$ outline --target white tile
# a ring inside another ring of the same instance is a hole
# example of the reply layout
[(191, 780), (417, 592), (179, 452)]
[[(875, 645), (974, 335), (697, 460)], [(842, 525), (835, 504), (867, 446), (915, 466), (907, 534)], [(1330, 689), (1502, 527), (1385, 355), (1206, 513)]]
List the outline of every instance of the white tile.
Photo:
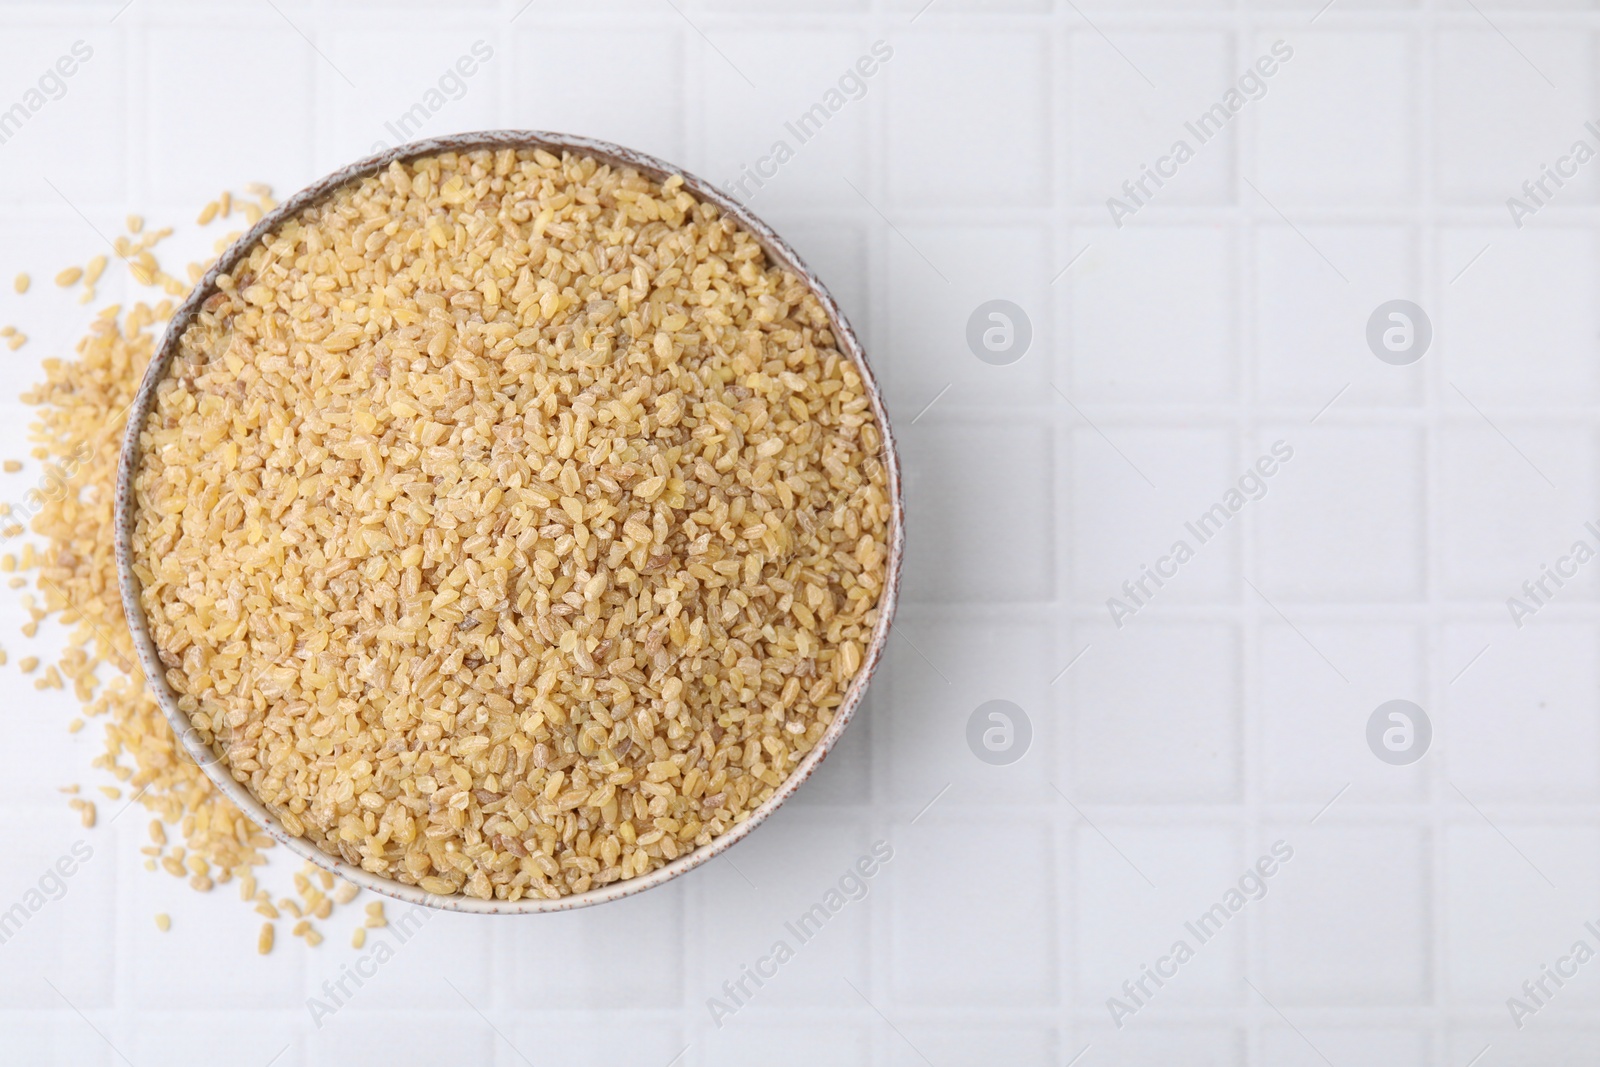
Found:
[(1358, 204), (1407, 202), (1415, 194), (1417, 143), (1412, 111), (1416, 56), (1412, 37), (1404, 31), (1339, 32), (1321, 27), (1314, 35), (1270, 31), (1259, 36), (1251, 57), (1280, 55), (1271, 49), (1279, 42), (1293, 54), (1265, 84), (1267, 92), (1254, 109), (1257, 126), (1257, 183), (1274, 204)]
[[(200, 894), (164, 870), (144, 871), (140, 848), (149, 844), (146, 828), (151, 816), (137, 803), (122, 817), (116, 817), (119, 806), (101, 805), (100, 821), (109, 826), (114, 816), (119, 833), (114, 856), (108, 849), (105, 861), (117, 877), (115, 946), (122, 965), (117, 974), (120, 1005), (139, 1012), (192, 1010), (223, 1012), (247, 1003), (251, 1008), (295, 1011), (308, 1026), (312, 1020), (306, 1006), (308, 965), (315, 951), (289, 932), (295, 920), (275, 922), (275, 949), (267, 957), (256, 954), (256, 942), (263, 918), (239, 900), (237, 881), (220, 884), (209, 893)], [(300, 862), (279, 860), (275, 878), (265, 872), (260, 881), (277, 897), (290, 893), (285, 867), (298, 871)], [(171, 930), (160, 932), (153, 919), (159, 913), (169, 914)], [(322, 967), (338, 968), (328, 954), (316, 956)], [(166, 831), (175, 844), (181, 840), (175, 827)]]
[(747, 1010), (855, 1008), (855, 996), (846, 981), (867, 988), (871, 920), (870, 896), (883, 893), (886, 880), (896, 873), (894, 858), (884, 864), (871, 850), (877, 838), (859, 823), (816, 819), (783, 810), (725, 857), (736, 866), (735, 876), (701, 880), (702, 912), (716, 918), (702, 927), (699, 968), (705, 976), (704, 990), (696, 989), (690, 1002), (710, 1006), (710, 997), (721, 1001), (720, 1010), (742, 1015)]
[[(1417, 627), (1398, 624), (1360, 623), (1301, 623), (1297, 631), (1273, 617), (1261, 626), (1259, 642), (1260, 686), (1263, 728), (1262, 759), (1264, 786), (1269, 800), (1322, 805), (1348, 787), (1344, 799), (1361, 802), (1424, 799), (1431, 762), (1427, 760), (1396, 767), (1379, 760), (1367, 746), (1366, 724), (1376, 707), (1391, 699), (1406, 699), (1427, 703), (1425, 645)], [(1349, 682), (1340, 679), (1324, 660), (1324, 656), (1348, 676)], [(1431, 719), (1437, 729), (1442, 716), (1435, 707)]]
[[(1503, 229), (1449, 230), (1442, 235), (1440, 246), (1441, 273), (1452, 276), (1465, 269), (1453, 284), (1447, 284), (1435, 342), (1448, 360), (1446, 402), (1463, 411), (1504, 403), (1552, 404), (1593, 402), (1600, 393), (1600, 371), (1594, 358), (1600, 319), (1586, 296), (1600, 280), (1594, 233), (1584, 229), (1530, 225), (1510, 240)], [(1510, 349), (1523, 354), (1513, 362), (1504, 357)]]
[[(899, 638), (915, 641), (915, 650), (900, 648), (890, 657), (887, 711), (890, 801), (921, 807), (948, 785), (950, 798), (963, 805), (1003, 802), (1033, 802), (1050, 795), (1048, 783), (1057, 773), (1053, 757), (1058, 741), (1058, 689), (1049, 683), (1072, 655), (1055, 640), (1054, 628), (986, 619), (956, 622), (896, 622)], [(999, 729), (993, 738), (998, 758), (1011, 759), (1010, 763), (988, 764), (971, 749), (968, 731), (975, 714), (986, 730)], [(992, 720), (978, 709), (994, 700), (1008, 701), (1022, 712), (1004, 711), (1007, 721)]]
[(871, 1035), (868, 1029), (855, 1025), (805, 1026), (775, 1021), (740, 1017), (710, 1036), (700, 1054), (700, 1062), (709, 1067), (740, 1067), (755, 1062), (781, 1067), (811, 1067), (817, 1063), (837, 1064), (841, 1067), (867, 1067), (871, 1062)]
[(1075, 1047), (1067, 1053), (1073, 1054), (1086, 1043), (1091, 1046), (1098, 1062), (1109, 1067), (1139, 1067), (1180, 1062), (1195, 1067), (1243, 1067), (1247, 1063), (1244, 1036), (1241, 1032), (1223, 1025), (1156, 1025), (1136, 1027), (1131, 1024), (1121, 1032), (1108, 1025), (1080, 1028), (1075, 1035)]
[[(556, 130), (601, 138), (655, 155), (671, 163), (693, 166), (685, 157), (683, 34), (676, 28), (659, 31), (606, 29), (586, 30), (545, 28), (519, 21), (512, 42), (514, 94), (508, 109), (509, 127)], [(594, 79), (596, 51), (606, 54), (606, 78)], [(574, 85), (585, 85), (584, 92), (573, 92)], [(718, 174), (701, 176), (720, 180)]]
[[(1439, 489), (1439, 561), (1443, 590), (1455, 596), (1484, 598), (1500, 604), (1515, 596), (1525, 608), (1593, 599), (1600, 579), (1600, 567), (1589, 568), (1569, 558), (1577, 541), (1587, 541), (1589, 553), (1600, 551), (1600, 537), (1584, 528), (1592, 520), (1600, 529), (1600, 511), (1593, 508), (1596, 449), (1591, 427), (1541, 424), (1528, 420), (1495, 419), (1492, 426), (1475, 413), (1459, 417), (1438, 432), (1441, 473)], [(1569, 574), (1546, 578), (1544, 568), (1558, 566)], [(1544, 589), (1524, 590), (1524, 583), (1544, 579)]]
[(1070, 350), (1075, 401), (1130, 403), (1220, 401), (1232, 398), (1237, 387), (1236, 322), (1233, 306), (1235, 243), (1229, 231), (1220, 227), (1162, 226), (1142, 223), (1117, 230), (1076, 230), (1074, 243), (1092, 248), (1059, 284), (1068, 288), (1065, 304), (1071, 321)]
[(1312, 1067), (1332, 1063), (1358, 1063), (1371, 1067), (1424, 1067), (1431, 1062), (1431, 1040), (1425, 1031), (1363, 1027), (1306, 1027), (1298, 1031), (1282, 1026), (1272, 1026), (1262, 1029), (1261, 1042), (1265, 1061), (1280, 1067)]
[(1448, 757), (1451, 780), (1475, 801), (1592, 802), (1600, 795), (1600, 669), (1590, 652), (1600, 635), (1595, 624), (1534, 619), (1519, 633), (1507, 621), (1491, 626), (1454, 626), (1445, 628), (1443, 669), (1455, 675), (1482, 649), (1488, 648), (1446, 691), (1449, 735)]
[[(963, 816), (947, 818), (935, 808), (912, 826), (899, 823), (893, 830), (893, 868), (885, 873), (890, 924), (889, 985), (896, 1003), (933, 1006), (1044, 1007), (1056, 1004), (1056, 924), (1052, 906), (1054, 885), (1051, 837), (1043, 825), (1032, 822), (978, 820)], [(969, 840), (985, 854), (1004, 861), (1005, 879), (950, 877), (948, 843), (959, 838)], [(997, 944), (1009, 947), (1005, 953), (995, 952)]]
[[(369, 930), (363, 950), (334, 954), (308, 953), (304, 995), (341, 1010), (340, 1000), (358, 1010), (420, 1009), (438, 1005), (440, 994), (438, 974), (453, 972), (462, 958), (487, 959), (495, 932), (470, 916), (446, 913), (390, 901), (385, 905), (389, 926)], [(481, 1005), (487, 1005), (494, 994), (492, 975), (484, 968), (474, 968), (450, 975), (462, 995)], [(326, 933), (327, 938), (347, 946), (351, 938), (345, 923)], [(292, 921), (277, 932), (286, 941)], [(376, 972), (375, 977), (356, 983), (368, 971)]]
[(1025, 1025), (983, 1024), (962, 1026), (910, 1023), (901, 1025), (906, 1040), (892, 1042), (889, 1063), (894, 1067), (925, 1067), (922, 1049), (943, 1067), (989, 1067), (993, 1064), (1055, 1063), (1065, 1058), (1057, 1055), (1060, 1050), (1049, 1029)]
[[(85, 1067), (109, 1067), (114, 1063), (120, 1063), (113, 1048), (105, 1042), (92, 1025), (74, 1013), (58, 999), (54, 1010), (7, 1010), (0, 1013), (0, 1021), (8, 1040), (8, 1053), (23, 1063), (56, 1064), (81, 1064)], [(105, 1025), (103, 1016), (97, 1025)]]
[[(556, 1062), (565, 1067), (614, 1067), (622, 1056), (638, 1057), (639, 1062), (669, 1064), (689, 1043), (677, 1025), (633, 1019), (624, 1029), (599, 1027), (590, 1019), (554, 1019), (533, 1004), (521, 1010), (506, 1013), (513, 1021), (506, 1033), (517, 1047), (526, 1051), (533, 1063)], [(514, 1066), (524, 1062), (513, 1052), (500, 1061)], [(504, 1052), (507, 1046), (502, 1042), (500, 1047)]]
[[(1445, 982), (1452, 998), (1464, 1004), (1492, 1005), (1502, 1022), (1508, 1021), (1507, 997), (1523, 997), (1522, 982), (1539, 979), (1542, 966), (1553, 965), (1581, 939), (1593, 950), (1600, 950), (1600, 940), (1583, 924), (1600, 921), (1591, 904), (1600, 888), (1600, 862), (1596, 859), (1600, 833), (1593, 826), (1538, 826), (1497, 818), (1493, 827), (1461, 802), (1463, 822), (1450, 826), (1445, 833), (1445, 871), (1440, 920), (1446, 948)], [(1594, 1007), (1600, 996), (1593, 983), (1579, 979), (1562, 988), (1553, 1008)], [(1528, 1030), (1543, 1029), (1549, 1016), (1530, 1023)]]
[[(952, 198), (980, 197), (1027, 203), (1042, 201), (1048, 191), (1049, 144), (1048, 41), (1042, 32), (950, 31), (941, 29), (897, 34), (888, 96), (886, 161), (889, 193), (894, 203), (940, 205)], [(973, 85), (983, 85), (982, 93), (970, 91)]]
[(102, 26), (7, 26), (0, 41), (0, 147), (7, 163), (0, 170), (0, 200), (57, 207), (64, 198), (83, 207), (122, 199), (127, 190), (128, 117), (126, 95), (126, 39)]
[(320, 1042), (320, 1033), (308, 1041), (296, 1031), (310, 1028), (304, 1015), (287, 1019), (280, 1013), (250, 1011), (242, 1005), (234, 1010), (202, 1012), (143, 1012), (108, 1031), (107, 1036), (126, 1057), (126, 1061), (137, 1064), (158, 1063), (166, 1067), (206, 1067), (235, 1061), (241, 1057), (241, 1034), (250, 1033), (249, 1046), (252, 1056), (258, 1049), (264, 1062), (271, 1057), (272, 1067), (301, 1067), (305, 1062), (306, 1045)]
[[(1298, 10), (1314, 14), (1324, 6), (1326, 0), (1246, 0), (1244, 6), (1248, 8), (1276, 10)], [(1413, 9), (1421, 6), (1421, 0), (1347, 0), (1341, 0), (1341, 5), (1351, 10), (1396, 10)]]
[[(912, 416), (947, 388), (940, 404), (1048, 405), (1059, 400), (1050, 384), (1054, 371), (1051, 313), (1049, 244), (1046, 233), (1035, 227), (929, 227), (904, 225), (889, 241), (889, 395), (895, 411)], [(999, 366), (986, 361), (974, 352), (968, 335), (977, 321), (980, 351), (989, 354), (981, 335), (996, 328), (995, 345), (1018, 347), (988, 358), (1012, 360)], [(984, 304), (1004, 299), (1022, 312), (983, 310)], [(929, 280), (930, 269), (923, 256), (948, 278), (948, 284)], [(1028, 347), (1016, 355), (1025, 334)]]
[[(415, 1013), (375, 1012), (353, 1009), (330, 1022), (309, 1041), (311, 1067), (342, 1067), (353, 1063), (444, 1062), (491, 1063), (503, 1041), (492, 1028), (473, 1013), (430, 1018), (425, 1025), (418, 1025)], [(454, 996), (445, 985), (440, 1002), (447, 1005), (442, 996)], [(507, 1013), (495, 1012), (501, 1019), (508, 1018)], [(514, 1052), (512, 1062), (523, 1062)]]
[[(1195, 123), (1237, 74), (1231, 36), (1216, 32), (1119, 32), (1114, 47), (1092, 30), (1085, 29), (1070, 35), (1071, 103), (1068, 166), (1074, 201), (1104, 206), (1113, 197), (1140, 211), (1144, 205), (1223, 204), (1233, 202), (1237, 123), (1231, 121), (1204, 141), (1187, 124)], [(1160, 79), (1145, 80), (1151, 70), (1160, 73)], [(1193, 156), (1180, 164), (1176, 160), (1191, 152)], [(1124, 190), (1124, 182), (1134, 183), (1134, 190)], [(1145, 177), (1146, 167), (1157, 177)]]
[[(511, 994), (519, 1004), (588, 1009), (675, 1006), (681, 1002), (683, 978), (683, 879), (668, 885), (600, 907), (540, 916), (538, 924), (518, 924), (496, 934), (505, 939), (510, 955)], [(610, 963), (620, 954), (634, 961), (624, 974)]]
[(908, 602), (1009, 602), (1050, 600), (1054, 593), (1053, 469), (1052, 436), (1049, 427), (1015, 420), (988, 423), (944, 421), (932, 416), (914, 425), (902, 422), (896, 432), (905, 480), (908, 522), (923, 532), (908, 542), (902, 592)]
[[(699, 98), (705, 137), (702, 165), (705, 175), (758, 211), (775, 202), (860, 202), (847, 181), (863, 188), (866, 183), (865, 161), (872, 104), (868, 99), (885, 92), (884, 84), (895, 75), (894, 47), (885, 40), (873, 54), (874, 39), (863, 33), (776, 29), (717, 33), (716, 45), (738, 64), (739, 71), (712, 55), (705, 69), (706, 90)], [(760, 84), (759, 92), (751, 92), (740, 72)]]
[(1425, 1003), (1432, 985), (1432, 928), (1428, 832), (1407, 826), (1346, 826), (1323, 823), (1311, 828), (1300, 824), (1272, 828), (1267, 835), (1287, 842), (1294, 854), (1277, 876), (1282, 881), (1261, 904), (1265, 961), (1260, 990), (1276, 1004), (1357, 1005), (1371, 1007)]
[(1120, 632), (1107, 625), (1078, 627), (1075, 644), (1091, 646), (1067, 677), (1072, 683), (1070, 710), (1073, 726), (1070, 759), (1072, 778), (1068, 790), (1078, 802), (1147, 803), (1214, 802), (1235, 798), (1239, 785), (1239, 643), (1236, 628), (1222, 623), (1181, 623), (1150, 620), (1128, 626)]
[[(1226, 601), (1238, 599), (1239, 523), (1229, 523), (1203, 541), (1187, 527), (1236, 484), (1242, 473), (1233, 430), (1200, 426), (1158, 429), (1116, 426), (1084, 427), (1073, 430), (1071, 450), (1072, 594), (1076, 602), (1104, 607), (1103, 618), (1134, 625), (1124, 612), (1132, 607), (1135, 619), (1144, 606)], [(1108, 602), (1114, 598), (1119, 603), (1114, 616)]]
[[(1255, 231), (1258, 386), (1263, 401), (1304, 405), (1314, 414), (1332, 401), (1338, 405), (1415, 403), (1420, 395), (1427, 362), (1402, 367), (1384, 363), (1371, 352), (1365, 341), (1368, 320), (1379, 306), (1395, 299), (1416, 299), (1419, 289), (1417, 238), (1411, 230), (1395, 226), (1321, 225), (1303, 224), (1299, 233), (1285, 225), (1261, 225)], [(1347, 277), (1342, 281), (1329, 261)]]
[(1250, 513), (1259, 531), (1258, 569), (1260, 593), (1279, 606), (1286, 600), (1350, 601), (1355, 600), (1404, 601), (1420, 596), (1423, 586), (1423, 450), (1421, 433), (1408, 427), (1337, 427), (1325, 425), (1268, 427), (1262, 433), (1262, 442), (1284, 440), (1294, 453), (1277, 476), (1272, 493)]
[(121, 867), (111, 834), (82, 829), (77, 814), (60, 802), (47, 808), (35, 806), (9, 806), (4, 810), (10, 856), (0, 882), (0, 999), (8, 1007), (53, 1011), (71, 1006), (85, 1012), (112, 1006), (114, 997), (113, 966), (115, 955), (115, 891)]
[[(1440, 195), (1448, 202), (1492, 205), (1503, 209), (1508, 198), (1524, 196), (1522, 184), (1540, 176), (1542, 167), (1569, 151), (1576, 139), (1587, 138), (1592, 148), (1600, 145), (1583, 127), (1594, 106), (1593, 35), (1571, 30), (1550, 31), (1520, 25), (1509, 33), (1486, 26), (1438, 31), (1435, 44), (1434, 131), (1436, 180)], [(1558, 191), (1550, 184), (1556, 204), (1593, 203), (1596, 187), (1595, 168), (1590, 165)], [(1504, 221), (1513, 221), (1508, 209)]]
[[(324, 62), (297, 31), (267, 10), (259, 23), (246, 28), (163, 23), (149, 27), (147, 41), (149, 90), (145, 116), (145, 168), (152, 193), (202, 204), (222, 189), (253, 180), (282, 189), (299, 189), (314, 177), (311, 161), (316, 64)], [(238, 78), (240, 69), (272, 70), (272, 78)], [(339, 80), (333, 94), (356, 92)], [(225, 87), (227, 91), (196, 91), (196, 86)]]
[(329, 171), (366, 155), (413, 140), (465, 130), (496, 128), (500, 102), (501, 69), (512, 59), (491, 25), (470, 23), (442, 27), (415, 16), (401, 16), (391, 24), (375, 28), (369, 21), (327, 20), (321, 36), (326, 51), (340, 57), (339, 68), (359, 87), (359, 93), (330, 93), (332, 106), (318, 113), (316, 152), (318, 172)]
[(1239, 1004), (1246, 990), (1241, 981), (1247, 912), (1226, 910), (1226, 921), (1202, 920), (1226, 895), (1256, 857), (1243, 857), (1234, 831), (1210, 826), (1142, 827), (1100, 818), (1092, 826), (1081, 822), (1074, 830), (1075, 998), (1081, 1006), (1104, 1006), (1110, 1019), (1112, 998), (1116, 998), (1118, 1018), (1125, 1026), (1141, 1029), (1171, 1018), (1173, 1009)]
[[(1552, 1021), (1548, 1027), (1530, 1023), (1527, 1029), (1518, 1033), (1514, 1045), (1503, 1040), (1508, 1018), (1495, 1018), (1492, 1026), (1452, 1031), (1448, 1038), (1450, 1062), (1466, 1062), (1490, 1045), (1491, 1049), (1480, 1061), (1481, 1067), (1584, 1067), (1591, 1051), (1600, 1040), (1600, 1026), (1585, 1026), (1581, 1023)], [(1493, 1039), (1496, 1035), (1502, 1039), (1496, 1048)]]

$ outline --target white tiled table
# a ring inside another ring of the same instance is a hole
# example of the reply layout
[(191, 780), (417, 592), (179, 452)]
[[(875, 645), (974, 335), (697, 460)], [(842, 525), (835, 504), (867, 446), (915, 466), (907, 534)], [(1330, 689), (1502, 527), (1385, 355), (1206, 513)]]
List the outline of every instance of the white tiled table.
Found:
[[(208, 247), (187, 223), (217, 190), (263, 180), (286, 192), (370, 150), (409, 111), (427, 134), (497, 126), (567, 130), (616, 139), (722, 181), (754, 162), (879, 39), (894, 53), (750, 201), (809, 258), (852, 314), (888, 393), (907, 471), (910, 550), (898, 631), (863, 714), (817, 780), (729, 858), (643, 896), (590, 911), (515, 921), (437, 916), (319, 1028), (306, 1003), (349, 962), (348, 913), (314, 952), (285, 934), (269, 958), (254, 955), (256, 917), (224, 891), (205, 897), (140, 867), (141, 816), (83, 832), (53, 788), (92, 783), (93, 731), (67, 736), (73, 703), (6, 671), (0, 805), (10, 861), (0, 875), (3, 908), (80, 838), (95, 850), (65, 892), (0, 949), (0, 1062), (79, 1065), (724, 1064), (1206, 1064), (1479, 1067), (1594, 1063), (1600, 1035), (1600, 962), (1586, 965), (1519, 1032), (1505, 1004), (1600, 919), (1600, 564), (1590, 564), (1520, 631), (1504, 604), (1599, 518), (1600, 161), (1590, 163), (1520, 230), (1505, 205), (1596, 118), (1597, 4), (1569, 0), (1287, 0), (923, 0), (492, 2), (7, 3), (0, 3), (0, 112), (79, 39), (94, 56), (0, 148), (0, 280), (30, 269), (35, 292), (0, 305), (34, 340), (0, 362), (0, 396), (13, 398), (80, 334), (85, 312), (47, 279), (98, 250), (128, 211), (183, 225), (185, 248)], [(1253, 100), (1120, 230), (1104, 206), (1279, 39), (1295, 49)], [(1279, 439), (1295, 454), (1153, 600), (1119, 630), (1105, 607)], [(1119, 1030), (1106, 1002), (1153, 963), (1279, 839), (1294, 857)], [(879, 839), (895, 857), (730, 1019), (707, 1007)], [(1433, 720), (1432, 750), (1410, 767), (1381, 763), (1364, 740), (1369, 713), (1395, 697), (1417, 701)], [(1367, 316), (1396, 297), (1422, 305), (1436, 334), (1420, 363), (1391, 367), (1367, 349)], [(971, 311), (997, 297), (1025, 309), (1032, 348), (1009, 367), (981, 363), (964, 341)], [(1022, 760), (992, 767), (968, 750), (968, 716), (992, 698), (1024, 708), (1033, 736)], [(493, 54), (431, 104), (427, 94), (478, 41)], [(0, 447), (23, 454), (25, 411), (0, 400)], [(0, 596), (0, 632), (16, 663), (21, 607)]]

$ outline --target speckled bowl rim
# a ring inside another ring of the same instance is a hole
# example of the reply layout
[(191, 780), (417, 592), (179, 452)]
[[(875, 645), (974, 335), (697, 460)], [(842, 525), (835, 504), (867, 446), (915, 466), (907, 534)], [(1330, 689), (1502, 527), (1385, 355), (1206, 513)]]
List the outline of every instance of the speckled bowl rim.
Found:
[[(456, 134), (411, 142), (368, 157), (336, 171), (288, 198), (242, 235), (218, 260), (174, 313), (130, 409), (118, 467), (115, 506), (115, 553), (120, 593), (136, 651), (155, 698), (185, 748), (216, 786), (271, 836), (294, 853), (363, 888), (404, 902), (461, 913), (508, 915), (571, 910), (629, 897), (669, 881), (722, 854), (760, 825), (813, 774), (851, 721), (885, 650), (897, 601), (904, 546), (904, 508), (899, 461), (883, 396), (860, 343), (835, 299), (789, 244), (747, 208), (710, 183), (650, 155), (601, 140), (555, 132), (500, 130)], [(860, 669), (828, 730), (772, 797), (720, 837), (647, 874), (556, 899), (481, 900), (463, 895), (442, 896), (374, 874), (325, 852), (306, 839), (289, 835), (271, 812), (224, 768), (214, 752), (198, 740), (165, 677), (139, 598), (139, 587), (131, 567), (132, 483), (141, 431), (154, 401), (156, 384), (166, 375), (182, 335), (204, 301), (217, 291), (216, 278), (242, 261), (259, 240), (296, 214), (349, 184), (385, 169), (389, 164), (442, 153), (504, 148), (537, 149), (593, 156), (618, 168), (632, 168), (658, 181), (680, 174), (685, 189), (697, 198), (715, 204), (757, 238), (770, 260), (805, 281), (826, 311), (839, 350), (856, 364), (881, 431), (891, 510), (887, 564), (877, 623)]]

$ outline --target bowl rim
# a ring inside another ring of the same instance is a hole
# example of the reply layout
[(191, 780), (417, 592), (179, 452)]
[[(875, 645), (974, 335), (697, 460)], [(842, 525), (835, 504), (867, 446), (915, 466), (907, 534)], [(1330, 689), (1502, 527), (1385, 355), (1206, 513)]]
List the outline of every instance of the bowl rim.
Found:
[[(789, 244), (738, 200), (706, 180), (651, 155), (592, 137), (546, 131), (486, 130), (426, 138), (390, 148), (341, 167), (282, 201), (225, 250), (174, 312), (130, 406), (118, 464), (114, 507), (114, 539), (119, 591), (135, 651), (155, 699), (184, 748), (213, 783), (271, 837), (297, 855), (362, 888), (384, 896), (425, 907), (470, 914), (525, 914), (574, 910), (635, 895), (693, 870), (737, 844), (781, 806), (816, 770), (849, 725), (884, 654), (897, 603), (904, 548), (904, 505), (898, 456), (884, 398), (860, 342), (834, 297)], [(804, 280), (826, 311), (838, 350), (856, 365), (880, 431), (890, 507), (887, 561), (876, 623), (862, 665), (824, 735), (770, 798), (719, 837), (646, 874), (556, 898), (527, 897), (514, 901), (436, 894), (369, 871), (327, 853), (307, 839), (289, 834), (271, 812), (225, 769), (219, 756), (199, 739), (167, 681), (139, 599), (139, 585), (132, 568), (133, 478), (142, 430), (154, 401), (156, 385), (166, 376), (181, 337), (206, 299), (216, 292), (218, 275), (234, 270), (260, 240), (288, 220), (348, 185), (386, 169), (391, 164), (439, 154), (508, 148), (592, 156), (613, 167), (634, 169), (659, 182), (677, 174), (690, 195), (715, 205), (754, 236), (772, 263)]]

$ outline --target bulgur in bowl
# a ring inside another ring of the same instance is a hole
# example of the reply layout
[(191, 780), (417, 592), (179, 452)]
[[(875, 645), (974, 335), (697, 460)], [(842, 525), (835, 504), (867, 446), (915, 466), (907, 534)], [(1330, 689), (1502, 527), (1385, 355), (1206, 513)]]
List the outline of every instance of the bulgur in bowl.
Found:
[(772, 230), (712, 185), (629, 148), (561, 134), (498, 130), (415, 142), (350, 165), (285, 201), (225, 252), (176, 313), (132, 406), (118, 472), (115, 533), (120, 592), (142, 667), (173, 730), (217, 786), (281, 844), (351, 882), (398, 899), (464, 912), (515, 913), (575, 908), (639, 892), (702, 864), (753, 830), (811, 774), (848, 725), (888, 639), (901, 563), (904, 521), (898, 465), (884, 403), (854, 332), (825, 288)]

